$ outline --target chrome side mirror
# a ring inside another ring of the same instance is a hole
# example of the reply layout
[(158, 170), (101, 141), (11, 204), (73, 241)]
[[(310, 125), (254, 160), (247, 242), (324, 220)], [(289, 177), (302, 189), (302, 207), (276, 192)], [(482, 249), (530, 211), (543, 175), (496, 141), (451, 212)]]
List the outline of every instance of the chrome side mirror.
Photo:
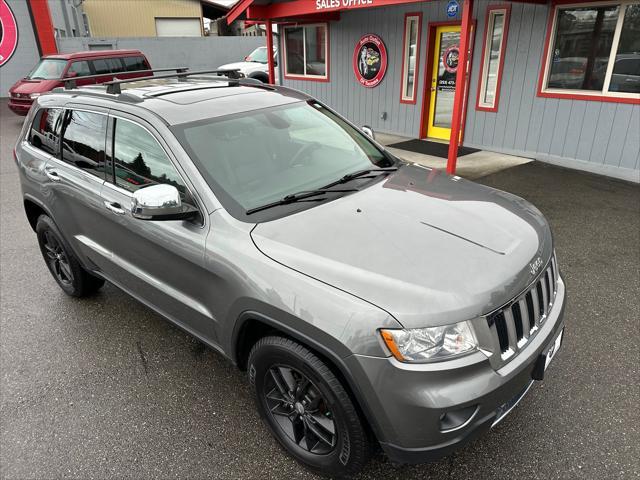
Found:
[(131, 203), (131, 212), (133, 217), (142, 220), (176, 220), (192, 218), (198, 213), (197, 209), (190, 205), (182, 203), (179, 191), (175, 186), (167, 184), (154, 184), (134, 191)]
[(366, 135), (375, 140), (375, 134), (373, 130), (370, 126), (365, 125), (361, 127), (361, 129)]

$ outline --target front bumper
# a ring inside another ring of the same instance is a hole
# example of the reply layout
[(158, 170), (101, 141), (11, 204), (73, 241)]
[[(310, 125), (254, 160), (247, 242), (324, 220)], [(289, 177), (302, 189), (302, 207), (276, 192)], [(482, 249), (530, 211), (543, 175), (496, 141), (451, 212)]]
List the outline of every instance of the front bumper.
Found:
[[(497, 370), (492, 367), (485, 353), (479, 352), (451, 361), (427, 364), (404, 364), (391, 357), (383, 358), (354, 355), (348, 358), (352, 371), (358, 371), (367, 378), (365, 382), (358, 382), (367, 404), (367, 409), (374, 418), (376, 425), (375, 429), (382, 447), (391, 460), (400, 463), (420, 463), (437, 459), (450, 453), (477, 436), (487, 431), (521, 399), (531, 386), (533, 369), (540, 356), (556, 338), (564, 327), (565, 285), (560, 277), (556, 299), (546, 321), (540, 331), (518, 355), (506, 366)], [(442, 419), (458, 412), (468, 412), (469, 418), (453, 428), (448, 428)]]
[(10, 97), (8, 104), (9, 109), (15, 113), (19, 115), (26, 116), (32, 106), (33, 100), (29, 99), (25, 99), (21, 98), (19, 99), (12, 97)]

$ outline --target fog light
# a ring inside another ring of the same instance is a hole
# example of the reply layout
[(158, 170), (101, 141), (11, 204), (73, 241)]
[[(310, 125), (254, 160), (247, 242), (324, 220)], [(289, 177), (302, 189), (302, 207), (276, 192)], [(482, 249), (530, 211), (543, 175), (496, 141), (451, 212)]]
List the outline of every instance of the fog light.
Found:
[(479, 407), (478, 404), (460, 409), (443, 413), (440, 417), (440, 431), (444, 433), (459, 429), (467, 425), (474, 417)]

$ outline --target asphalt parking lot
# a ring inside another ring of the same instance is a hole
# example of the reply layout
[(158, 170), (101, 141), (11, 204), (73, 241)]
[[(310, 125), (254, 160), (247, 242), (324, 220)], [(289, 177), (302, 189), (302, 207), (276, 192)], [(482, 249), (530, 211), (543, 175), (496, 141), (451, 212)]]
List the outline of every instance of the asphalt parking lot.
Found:
[[(280, 449), (257, 417), (243, 373), (236, 370), (231, 364), (110, 284), (90, 299), (78, 300), (67, 297), (50, 278), (22, 209), (17, 170), (10, 154), (22, 121), (0, 103), (0, 203), (0, 363), (0, 474), (2, 478), (272, 478), (314, 478)], [(398, 467), (377, 456), (360, 479), (460, 479), (639, 478), (640, 448), (640, 188), (636, 185), (532, 162), (480, 179), (484, 183), (518, 194), (536, 204), (550, 220), (554, 231), (560, 267), (568, 286), (565, 340), (543, 383), (536, 384), (515, 410), (493, 431), (449, 457), (428, 465)]]

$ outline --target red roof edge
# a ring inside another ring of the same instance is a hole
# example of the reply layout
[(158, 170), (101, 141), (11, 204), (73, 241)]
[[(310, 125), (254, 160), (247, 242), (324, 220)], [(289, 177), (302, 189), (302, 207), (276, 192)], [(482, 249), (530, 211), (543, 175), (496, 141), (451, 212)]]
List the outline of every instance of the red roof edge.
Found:
[(252, 4), (254, 0), (241, 0), (234, 5), (226, 15), (227, 23), (229, 25), (238, 18), (241, 14), (245, 12), (248, 7)]

